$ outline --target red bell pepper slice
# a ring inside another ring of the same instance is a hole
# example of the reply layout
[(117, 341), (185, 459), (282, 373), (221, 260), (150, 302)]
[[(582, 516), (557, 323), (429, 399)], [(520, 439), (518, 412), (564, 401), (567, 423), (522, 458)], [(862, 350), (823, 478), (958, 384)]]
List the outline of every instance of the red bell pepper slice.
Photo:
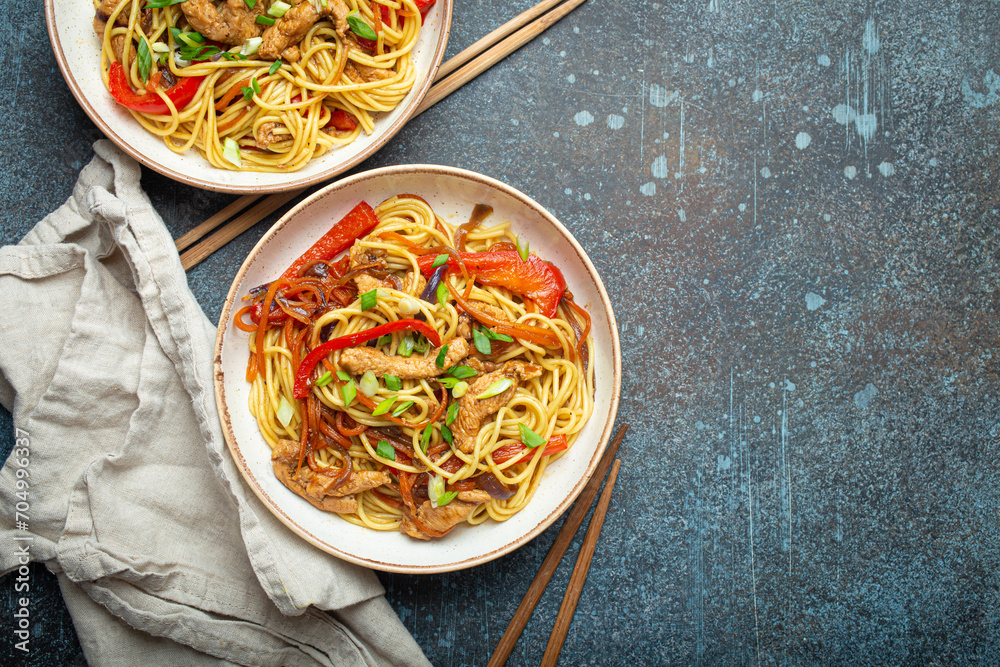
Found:
[(357, 346), (383, 335), (405, 330), (412, 330), (422, 334), (429, 340), (434, 347), (439, 347), (441, 343), (438, 332), (425, 322), (414, 319), (403, 319), (377, 326), (373, 328), (332, 339), (320, 345), (314, 349), (302, 360), (295, 378), (292, 395), (296, 398), (304, 398), (308, 396), (311, 384), (309, 380), (317, 364), (331, 352), (349, 347)]
[[(116, 62), (111, 64), (109, 71), (109, 90), (116, 102), (125, 107), (137, 111), (152, 114), (164, 115), (170, 113), (169, 106), (157, 95), (145, 93), (138, 94), (131, 88), (123, 67), (120, 63)], [(196, 95), (205, 76), (197, 77), (181, 77), (176, 84), (165, 90), (164, 94), (172, 101), (177, 110), (183, 109)]]
[(332, 126), (339, 131), (352, 131), (357, 127), (357, 123), (353, 116), (344, 110), (338, 108), (333, 111), (331, 118), (327, 125), (328, 127)]
[(309, 249), (287, 268), (281, 277), (290, 281), (297, 278), (299, 270), (307, 263), (318, 260), (328, 261), (353, 244), (355, 240), (370, 233), (378, 224), (378, 220), (372, 207), (362, 200)]
[[(524, 261), (516, 251), (488, 251), (479, 253), (473, 252), (458, 253), (471, 274), (482, 284), (506, 288), (515, 293), (533, 300), (538, 306), (541, 313), (547, 317), (554, 317), (559, 303), (566, 289), (566, 282), (558, 268), (532, 254)], [(418, 265), (425, 276), (431, 276), (436, 255), (426, 255), (418, 258)], [(456, 269), (460, 266), (451, 256), (446, 264), (451, 268)]]
[[(495, 464), (501, 464), (513, 459), (520, 460), (537, 450), (527, 448), (522, 442), (515, 442), (503, 446), (492, 452), (492, 458)], [(559, 434), (549, 438), (541, 455), (546, 456), (566, 450), (568, 446), (567, 438), (565, 434)]]

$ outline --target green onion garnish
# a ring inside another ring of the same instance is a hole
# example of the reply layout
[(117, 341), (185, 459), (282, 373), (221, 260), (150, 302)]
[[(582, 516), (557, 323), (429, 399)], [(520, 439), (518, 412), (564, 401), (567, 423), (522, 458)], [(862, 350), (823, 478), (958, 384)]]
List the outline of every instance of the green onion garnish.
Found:
[(448, 261), (448, 254), (440, 254), (436, 256), (431, 268), (436, 268), (444, 264)]
[(232, 164), (238, 167), (242, 166), (239, 146), (235, 140), (227, 137), (224, 142), (223, 158)]
[(258, 0), (244, 0), (247, 6), (251, 9), (253, 9), (257, 1)]
[(352, 378), (348, 373), (342, 370), (337, 370), (336, 374), (339, 379), (346, 382), (351, 380)]
[(377, 36), (373, 28), (366, 23), (357, 12), (348, 15), (347, 20), (352, 31), (360, 38), (372, 40), (376, 40)]
[(481, 327), (482, 331), (488, 339), (506, 342), (513, 342), (514, 338), (506, 334), (498, 333), (486, 327)]
[(328, 371), (315, 382), (315, 386), (320, 387), (325, 386), (330, 383), (333, 377), (332, 372)]
[(449, 347), (450, 346), (446, 344), (441, 347), (439, 351), (435, 361), (436, 365), (440, 368), (445, 368), (446, 357)]
[(452, 389), (452, 394), (454, 398), (460, 398), (464, 396), (467, 392), (469, 388), (469, 384), (464, 381), (460, 381), (456, 383)]
[(475, 397), (478, 400), (493, 397), (503, 393), (513, 385), (513, 379), (505, 377), (493, 383), (482, 393)]
[(397, 396), (393, 396), (386, 399), (379, 403), (379, 404), (372, 412), (372, 416), (378, 416), (384, 414), (389, 411), (389, 410), (397, 398)]
[(518, 427), (520, 432), (522, 443), (529, 448), (535, 448), (547, 442), (547, 439), (538, 434), (522, 423), (518, 423)]
[(361, 307), (362, 311), (371, 309), (377, 305), (378, 297), (378, 289), (374, 289), (361, 295)]
[(376, 451), (376, 455), (384, 459), (395, 461), (396, 456), (395, 449), (385, 440), (379, 440)]
[(474, 345), (479, 352), (485, 355), (491, 355), (491, 346), (490, 339), (482, 332), (477, 328), (474, 327), (472, 332)]
[(370, 398), (374, 396), (378, 391), (379, 387), (379, 383), (373, 371), (369, 369), (363, 374), (359, 384), (359, 388), (364, 395)]
[(414, 337), (408, 333), (404, 335), (397, 348), (397, 352), (400, 356), (407, 357), (411, 356), (414, 349)]
[(244, 56), (249, 56), (256, 53), (263, 41), (262, 37), (253, 37), (246, 41), (241, 48), (240, 54)]
[(268, 71), (268, 75), (274, 75), (281, 67), (283, 63), (280, 59), (273, 62)]
[(348, 376), (348, 380), (341, 387), (342, 396), (343, 398), (345, 407), (350, 405), (356, 397), (357, 391), (355, 383)]
[(442, 307), (446, 307), (449, 294), (449, 291), (447, 285), (443, 281), (437, 285), (436, 296), (438, 302)]
[(429, 342), (426, 338), (421, 335), (416, 336), (413, 350), (419, 354), (425, 354), (429, 350), (430, 346)]
[(457, 417), (459, 406), (458, 402), (452, 402), (447, 411), (446, 416), (445, 423), (448, 427), (452, 424)]
[(237, 53), (225, 52), (220, 55), (223, 59), (231, 61), (238, 61), (247, 60), (248, 56)]
[(457, 378), (451, 377), (438, 377), (438, 381), (441, 385), (447, 389), (452, 389), (460, 382)]
[(453, 436), (450, 430), (446, 425), (441, 425), (441, 433), (444, 440), (450, 445), (453, 443)]
[(392, 414), (394, 417), (398, 417), (404, 413), (415, 403), (412, 401), (408, 401), (398, 406), (393, 410)]
[(278, 0), (271, 5), (267, 12), (271, 16), (278, 18), (282, 17), (292, 6), (280, 0)]
[(255, 23), (263, 25), (270, 26), (274, 25), (276, 21), (275, 19), (267, 16), (262, 15), (258, 15), (255, 19)]
[(433, 430), (432, 424), (428, 423), (425, 427), (422, 433), (420, 440), (420, 444), (422, 451), (426, 453), (430, 440)]
[(283, 394), (276, 412), (276, 417), (283, 427), (287, 428), (295, 414), (294, 408)]
[(515, 236), (515, 240), (518, 253), (522, 261), (527, 261), (528, 256), (529, 252), (530, 243), (526, 241), (523, 246), (519, 238)]
[(459, 493), (456, 491), (448, 491), (443, 494), (438, 498), (437, 503), (438, 507), (444, 506), (451, 502)]
[(395, 391), (399, 391), (402, 387), (402, 383), (400, 378), (396, 376), (389, 374), (385, 374), (384, 378), (386, 386), (389, 390)]
[(170, 27), (170, 33), (176, 42), (194, 48), (203, 45), (205, 42), (205, 38), (200, 33), (194, 32), (183, 32), (175, 27)]
[(182, 3), (187, 0), (149, 0), (149, 1), (144, 8), (149, 9), (163, 8), (164, 7)]
[(143, 82), (148, 81), (149, 76), (152, 65), (152, 57), (148, 43), (145, 37), (140, 37), (137, 49), (137, 66), (138, 72)]
[(455, 366), (448, 370), (447, 374), (459, 379), (465, 379), (476, 376), (477, 372), (471, 367), (462, 365), (463, 366)]
[(376, 346), (381, 346), (389, 344), (391, 342), (392, 338), (391, 334), (385, 334), (379, 337), (376, 342)]

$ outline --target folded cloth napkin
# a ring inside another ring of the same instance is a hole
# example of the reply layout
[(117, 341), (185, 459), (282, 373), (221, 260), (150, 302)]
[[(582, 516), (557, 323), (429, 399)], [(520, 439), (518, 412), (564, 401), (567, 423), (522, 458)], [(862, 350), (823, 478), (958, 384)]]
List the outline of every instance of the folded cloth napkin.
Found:
[(215, 407), (212, 360), (215, 332), (190, 291), (172, 239), (141, 188), (138, 164), (103, 140), (66, 204), (37, 224), (19, 245), (0, 248), (0, 372), (0, 400), (14, 415), (16, 447), (0, 473), (0, 570), (8, 573), (30, 558), (56, 573), (87, 659), (93, 665), (427, 665), (428, 661), (386, 601), (375, 574), (325, 554), (292, 534), (248, 491), (226, 449)]

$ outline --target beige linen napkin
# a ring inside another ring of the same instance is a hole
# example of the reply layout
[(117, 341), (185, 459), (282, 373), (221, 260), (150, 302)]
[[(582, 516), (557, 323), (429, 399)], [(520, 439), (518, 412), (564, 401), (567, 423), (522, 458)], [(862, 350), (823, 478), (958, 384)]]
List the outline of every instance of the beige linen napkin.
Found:
[[(225, 447), (214, 403), (212, 358), (215, 332), (190, 291), (171, 237), (140, 187), (138, 165), (105, 140), (100, 142), (67, 203), (37, 224), (19, 245), (0, 248), (0, 401), (13, 412), (18, 441), (0, 474), (0, 571), (17, 569), (27, 553), (57, 574), (87, 659), (94, 665), (426, 665), (425, 657), (385, 600), (375, 574), (326, 555), (292, 534), (246, 489)], [(19, 495), (27, 491), (27, 511), (15, 516)]]

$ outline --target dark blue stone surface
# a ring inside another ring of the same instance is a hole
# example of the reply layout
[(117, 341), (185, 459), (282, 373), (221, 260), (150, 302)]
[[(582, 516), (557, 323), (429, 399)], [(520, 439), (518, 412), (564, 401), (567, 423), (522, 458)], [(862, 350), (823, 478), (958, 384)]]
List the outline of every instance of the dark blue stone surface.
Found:
[[(441, 163), (479, 171), (515, 186), (544, 205), (578, 237), (605, 280), (620, 322), (624, 371), (619, 422), (630, 424), (618, 486), (562, 656), (561, 665), (756, 664), (1000, 664), (1000, 160), (1000, 2), (875, 2), (590, 0), (543, 35), (422, 115), (360, 169), (400, 163)], [(80, 109), (59, 74), (46, 36), (42, 6), (2, 1), (8, 19), (0, 43), (0, 126), (8, 148), (0, 153), (0, 240), (13, 244), (40, 218), (64, 201), (100, 134)], [(392, 604), (435, 665), (484, 665), (559, 529), (559, 524), (513, 554), (468, 571), (430, 576), (380, 575)], [(33, 572), (34, 641), (28, 665), (60, 665), (83, 661), (53, 577), (40, 567)], [(143, 184), (176, 237), (196, 225), (234, 197), (193, 190), (147, 170)], [(190, 284), (210, 318), (217, 319), (236, 268), (277, 213), (189, 272)], [(582, 536), (570, 550), (511, 657), (511, 665), (539, 663)], [(531, 1), (457, 0), (449, 56), (531, 5)], [(4, 628), (10, 629), (14, 582), (0, 578)], [(4, 452), (13, 444), (10, 416), (0, 418)], [(18, 658), (4, 629), (2, 663)]]

